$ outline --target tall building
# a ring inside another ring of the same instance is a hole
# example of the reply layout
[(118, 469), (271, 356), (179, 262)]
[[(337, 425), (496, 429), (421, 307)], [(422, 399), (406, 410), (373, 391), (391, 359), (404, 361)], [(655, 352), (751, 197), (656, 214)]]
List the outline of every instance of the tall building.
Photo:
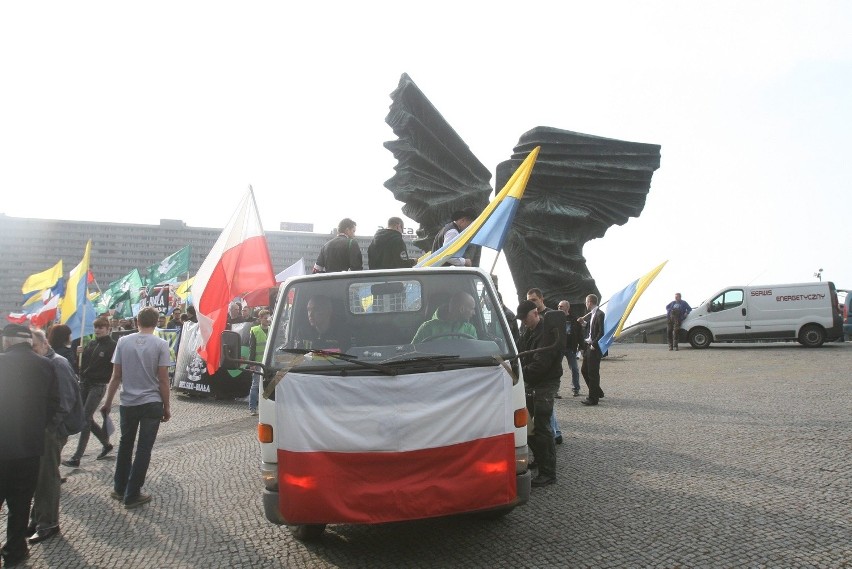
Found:
[[(190, 274), (195, 274), (223, 229), (190, 227), (180, 220), (162, 219), (159, 225), (129, 224), (102, 222), (19, 218), (0, 214), (0, 318), (5, 323), (5, 316), (20, 309), (22, 299), (21, 286), (27, 277), (52, 267), (59, 259), (63, 260), (65, 276), (81, 261), (86, 242), (92, 238), (90, 266), (98, 287), (104, 288), (136, 268), (145, 276), (148, 268), (187, 245), (191, 246)], [(266, 231), (273, 269), (277, 273), (303, 258), (308, 273), (311, 269), (321, 247), (334, 235), (301, 231)], [(371, 236), (355, 236), (362, 250), (366, 269), (367, 250)], [(423, 253), (412, 244), (413, 236), (405, 235), (411, 258)], [(308, 224), (282, 224), (282, 226), (313, 227)], [(93, 282), (90, 291), (97, 286)]]

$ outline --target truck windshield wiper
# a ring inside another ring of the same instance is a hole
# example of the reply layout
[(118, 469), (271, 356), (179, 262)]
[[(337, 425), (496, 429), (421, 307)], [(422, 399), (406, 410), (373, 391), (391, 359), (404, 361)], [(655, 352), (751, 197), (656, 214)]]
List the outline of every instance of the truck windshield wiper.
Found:
[(357, 356), (339, 352), (335, 352), (318, 349), (279, 348), (278, 351), (297, 354), (315, 354), (320, 356), (333, 358), (342, 360), (359, 366), (378, 371), (387, 375), (397, 375), (397, 371), (382, 364), (366, 362), (358, 360)]
[(493, 356), (482, 356), (464, 357), (460, 355), (444, 355), (436, 354), (434, 355), (424, 355), (401, 359), (382, 362), (386, 365), (390, 365), (396, 368), (401, 368), (408, 365), (416, 366), (419, 364), (434, 364), (454, 366), (473, 366), (498, 365)]

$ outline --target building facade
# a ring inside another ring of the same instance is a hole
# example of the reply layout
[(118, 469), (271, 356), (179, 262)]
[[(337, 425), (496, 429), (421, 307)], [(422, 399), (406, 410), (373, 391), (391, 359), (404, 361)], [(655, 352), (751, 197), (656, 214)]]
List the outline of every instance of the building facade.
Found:
[[(28, 276), (46, 270), (62, 259), (65, 276), (80, 262), (87, 240), (92, 239), (90, 268), (97, 282), (90, 284), (90, 290), (104, 288), (136, 268), (145, 277), (148, 268), (187, 245), (191, 246), (190, 275), (195, 275), (223, 229), (190, 227), (180, 220), (162, 219), (159, 225), (129, 224), (103, 222), (18, 218), (0, 214), (0, 319), (4, 321), (7, 314), (20, 310), (22, 301), (21, 286)], [(303, 258), (307, 273), (311, 270), (322, 246), (333, 234), (298, 231), (265, 231), (274, 271), (279, 272)], [(365, 269), (367, 260), (367, 247), (372, 240), (371, 236), (355, 236), (363, 252)], [(423, 253), (412, 244), (412, 236), (405, 235), (410, 255), (415, 258)]]

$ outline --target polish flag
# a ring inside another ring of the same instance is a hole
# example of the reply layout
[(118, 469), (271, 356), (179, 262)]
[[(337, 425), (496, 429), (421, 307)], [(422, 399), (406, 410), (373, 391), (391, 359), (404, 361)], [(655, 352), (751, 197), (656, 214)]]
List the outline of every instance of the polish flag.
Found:
[(219, 367), (221, 350), (220, 337), (226, 326), (228, 305), (233, 298), (258, 289), (275, 285), (274, 276), (266, 239), (260, 221), (251, 186), (249, 190), (198, 271), (193, 282), (193, 295), (201, 337), (201, 345), (197, 350), (207, 364), (208, 374), (213, 375)]
[(36, 312), (32, 314), (31, 322), (33, 326), (39, 327), (43, 327), (56, 319), (57, 312), (59, 301), (59, 296), (53, 296)]
[(276, 387), (279, 488), (279, 507), (284, 518), (290, 524), (335, 523), (379, 523), (435, 517), (509, 505), (517, 498), (513, 412), (511, 401), (512, 379), (502, 366), (394, 376), (358, 376), (334, 377), (288, 372)]
[(9, 322), (17, 324), (23, 324), (29, 321), (33, 314), (23, 313), (10, 313), (5, 317)]

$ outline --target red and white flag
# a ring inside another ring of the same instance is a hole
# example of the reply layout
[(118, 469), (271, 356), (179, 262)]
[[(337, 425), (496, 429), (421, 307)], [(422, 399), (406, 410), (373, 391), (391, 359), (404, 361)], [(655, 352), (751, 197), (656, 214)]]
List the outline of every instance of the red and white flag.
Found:
[(38, 327), (43, 327), (56, 319), (60, 296), (56, 295), (50, 298), (40, 309), (31, 315), (31, 325)]
[(230, 300), (247, 292), (276, 285), (266, 239), (261, 224), (252, 189), (249, 190), (198, 271), (193, 281), (193, 295), (201, 337), (201, 345), (197, 351), (207, 364), (208, 374), (213, 375), (220, 366), (221, 334), (227, 324), (227, 311)]
[(279, 505), (284, 518), (292, 524), (329, 523), (379, 523), (433, 517), (486, 509), (511, 503), (517, 497), (513, 411), (511, 403), (512, 378), (501, 366), (396, 376), (364, 376), (327, 377), (289, 372), (276, 387)]

